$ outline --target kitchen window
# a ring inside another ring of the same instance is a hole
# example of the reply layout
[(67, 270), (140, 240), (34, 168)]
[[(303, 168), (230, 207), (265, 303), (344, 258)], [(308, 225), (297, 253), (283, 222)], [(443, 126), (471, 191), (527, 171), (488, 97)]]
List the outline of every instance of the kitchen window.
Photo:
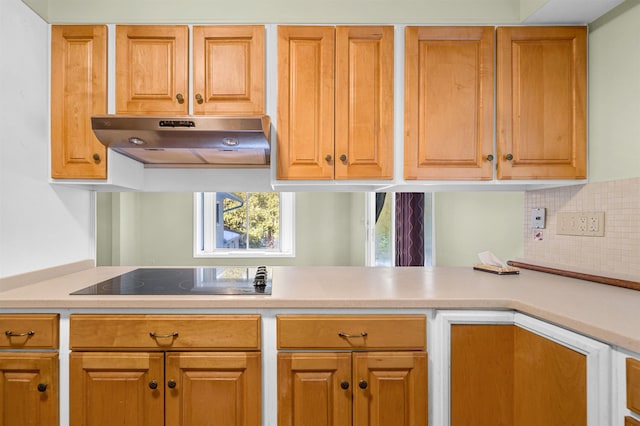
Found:
[(294, 257), (294, 193), (260, 192), (199, 192), (194, 194), (194, 207), (195, 215), (194, 222), (195, 240), (194, 257)]

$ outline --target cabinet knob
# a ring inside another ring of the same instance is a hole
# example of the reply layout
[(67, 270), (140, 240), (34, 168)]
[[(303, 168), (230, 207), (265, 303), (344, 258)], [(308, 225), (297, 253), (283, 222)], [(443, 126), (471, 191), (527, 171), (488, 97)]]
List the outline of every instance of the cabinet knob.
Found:
[(202, 104), (204, 100), (203, 101), (203, 96), (199, 93), (195, 95), (195, 98), (198, 104)]
[(349, 387), (349, 382), (347, 381), (343, 381), (340, 383), (340, 387), (344, 390), (347, 390)]
[(340, 161), (345, 162), (347, 161), (347, 156), (344, 154), (343, 153), (340, 157)]
[(514, 160), (513, 159), (513, 155), (510, 153), (504, 156), (505, 160), (510, 161)]
[(490, 155), (487, 155), (486, 160), (490, 162), (492, 162), (494, 160), (494, 156), (492, 154), (488, 154)]
[(47, 384), (45, 383), (39, 383), (37, 386), (38, 393), (39, 392), (45, 392), (47, 388)]
[(157, 389), (158, 385), (158, 382), (155, 380), (151, 380), (149, 383), (149, 388), (153, 390)]
[(177, 384), (176, 381), (172, 379), (167, 382), (167, 386), (171, 389), (173, 389), (175, 388)]
[(94, 153), (92, 157), (94, 161), (99, 162), (101, 158), (99, 154), (95, 153)]
[(176, 98), (179, 104), (183, 104), (184, 102), (184, 96), (180, 93), (179, 92), (176, 96)]
[(331, 163), (332, 159), (332, 156), (330, 155), (326, 155), (325, 159), (327, 163)]
[(368, 386), (368, 382), (365, 380), (360, 380), (358, 384), (359, 388), (364, 389), (366, 389)]

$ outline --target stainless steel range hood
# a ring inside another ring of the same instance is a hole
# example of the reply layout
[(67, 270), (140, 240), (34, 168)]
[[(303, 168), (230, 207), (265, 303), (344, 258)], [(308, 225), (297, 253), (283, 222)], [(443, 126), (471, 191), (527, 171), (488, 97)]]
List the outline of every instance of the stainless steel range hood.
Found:
[(245, 167), (268, 166), (270, 162), (270, 118), (266, 116), (236, 117), (206, 116), (180, 116), (176, 117), (108, 115), (100, 115), (91, 117), (92, 128), (99, 141), (107, 147), (145, 164), (145, 167)]

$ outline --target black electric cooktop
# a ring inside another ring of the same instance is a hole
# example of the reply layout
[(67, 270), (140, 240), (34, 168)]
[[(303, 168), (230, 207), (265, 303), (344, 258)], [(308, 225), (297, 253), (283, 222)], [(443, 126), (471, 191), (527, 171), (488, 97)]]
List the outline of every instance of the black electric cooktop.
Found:
[(74, 292), (70, 295), (216, 295), (271, 295), (271, 282), (270, 271), (264, 266), (259, 267), (208, 267), (186, 268), (140, 268), (110, 279)]

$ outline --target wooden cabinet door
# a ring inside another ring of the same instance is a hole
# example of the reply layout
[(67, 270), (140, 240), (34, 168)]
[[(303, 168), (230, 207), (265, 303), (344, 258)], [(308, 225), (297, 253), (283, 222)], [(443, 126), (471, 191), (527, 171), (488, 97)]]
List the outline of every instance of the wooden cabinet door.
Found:
[(90, 117), (95, 114), (105, 114), (107, 110), (107, 27), (103, 25), (99, 26), (67, 26), (53, 25), (51, 29), (51, 178), (96, 179), (105, 179), (107, 175), (107, 162), (106, 147), (99, 142), (92, 130)]
[(503, 324), (453, 324), (451, 328), (450, 375), (450, 426), (509, 426), (517, 424), (513, 422), (514, 365), (513, 359), (514, 347), (514, 332), (515, 326)]
[(118, 25), (116, 29), (116, 114), (188, 114), (188, 26), (156, 25), (132, 26)]
[(58, 400), (59, 396), (58, 385), (58, 353), (16, 353), (6, 352), (0, 354), (0, 426), (58, 426)]
[(494, 27), (406, 27), (405, 35), (405, 179), (440, 179), (489, 180), (493, 178), (493, 164), (490, 157), (493, 153), (494, 81)]
[(586, 27), (499, 27), (497, 31), (497, 123), (498, 179), (584, 179), (586, 175)]
[(586, 356), (522, 328), (512, 325), (478, 324), (456, 324), (451, 327), (451, 426), (474, 425), (483, 426), (506, 425), (530, 426), (549, 425), (564, 425), (587, 426)]
[(353, 394), (354, 414), (353, 425), (358, 426), (426, 426), (428, 417), (428, 396), (427, 357), (426, 352), (357, 352), (353, 355)]
[(236, 426), (261, 426), (261, 381), (260, 352), (227, 353), (203, 352), (184, 352), (182, 353), (166, 353), (166, 426), (199, 426), (203, 425)]
[(514, 384), (514, 424), (524, 426), (549, 425), (564, 425), (587, 426), (587, 392), (586, 387), (587, 375), (586, 356), (522, 328), (516, 326), (515, 331)]
[(164, 401), (164, 353), (82, 352), (71, 352), (69, 361), (70, 377), (70, 426), (151, 426), (163, 425), (165, 420)]
[(355, 392), (354, 385), (351, 381), (351, 353), (278, 353), (278, 426), (350, 426), (352, 422), (352, 392)]
[(335, 31), (333, 27), (319, 26), (308, 27), (302, 26), (278, 26), (278, 103), (277, 148), (277, 179), (332, 179), (334, 175), (334, 94)]
[(264, 26), (193, 26), (193, 110), (194, 114), (227, 115), (260, 115), (265, 113), (265, 59)]
[(338, 26), (336, 32), (335, 159), (335, 179), (391, 179), (393, 175), (394, 107), (393, 103), (394, 53), (394, 30), (392, 26)]

